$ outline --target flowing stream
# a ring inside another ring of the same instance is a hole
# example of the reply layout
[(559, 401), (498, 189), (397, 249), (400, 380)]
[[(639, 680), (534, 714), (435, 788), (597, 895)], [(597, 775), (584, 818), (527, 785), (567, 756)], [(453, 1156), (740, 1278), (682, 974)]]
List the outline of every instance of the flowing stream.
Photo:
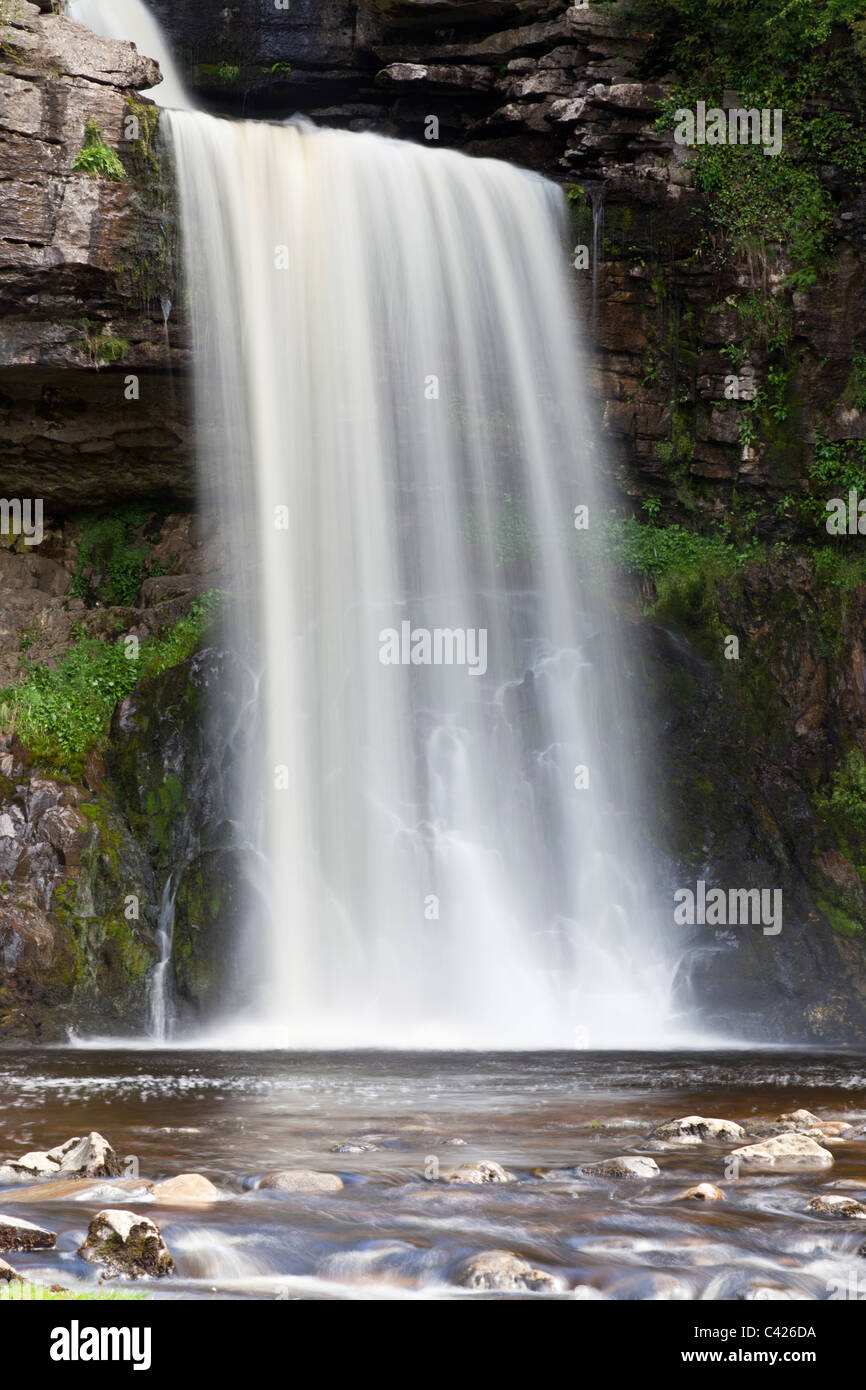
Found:
[[(670, 961), (651, 907), (634, 831), (641, 784), (615, 624), (597, 537), (605, 506), (598, 444), (587, 403), (585, 362), (567, 267), (563, 194), (554, 184), (508, 165), (367, 134), (219, 118), (179, 108), (162, 117), (178, 178), (193, 333), (202, 506), (216, 505), (222, 532), (233, 539), (231, 640), (261, 683), (240, 814), (268, 869), (246, 906), (257, 922), (261, 989), (219, 1024), (221, 1038), (261, 1046), (569, 1047), (664, 1041)], [(171, 107), (190, 103), (140, 0), (76, 0), (72, 15), (159, 56), (169, 79), (154, 95)]]

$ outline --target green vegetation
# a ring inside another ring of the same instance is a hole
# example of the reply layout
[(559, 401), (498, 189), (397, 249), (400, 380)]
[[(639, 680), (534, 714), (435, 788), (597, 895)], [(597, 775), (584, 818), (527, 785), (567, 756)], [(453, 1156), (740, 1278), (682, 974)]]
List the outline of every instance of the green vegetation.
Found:
[(126, 171), (117, 154), (104, 142), (101, 129), (94, 119), (90, 117), (86, 124), (85, 143), (73, 161), (72, 168), (73, 172), (80, 172), (114, 181), (123, 181), (126, 177)]
[(201, 645), (222, 596), (210, 590), (193, 603), (189, 614), (164, 633), (141, 641), (139, 649), (125, 640), (113, 641), (82, 636), (54, 669), (25, 663), (25, 676), (19, 684), (0, 691), (0, 714), (4, 727), (14, 729), (36, 762), (72, 776), (80, 776), (88, 753), (105, 740), (114, 708), (144, 676), (157, 674), (185, 660)]
[(711, 225), (719, 231), (722, 257), (746, 256), (753, 261), (753, 282), (766, 289), (767, 248), (781, 247), (794, 263), (788, 284), (802, 290), (814, 282), (823, 262), (832, 216), (832, 200), (821, 179), (822, 166), (834, 165), (855, 181), (866, 173), (866, 23), (859, 0), (779, 0), (630, 0), (629, 17), (635, 31), (650, 36), (647, 74), (663, 77), (677, 72), (681, 85), (663, 104), (658, 125), (670, 129), (676, 108), (691, 108), (701, 99), (710, 107), (721, 105), (724, 92), (735, 92), (739, 107), (782, 111), (784, 147), (780, 155), (768, 158), (757, 145), (695, 146), (691, 154), (697, 184), (709, 197)]
[(40, 1301), (141, 1301), (147, 1298), (147, 1293), (129, 1291), (122, 1289), (109, 1289), (101, 1288), (90, 1291), (75, 1291), (55, 1286), (48, 1287), (23, 1280), (11, 1280), (7, 1283), (0, 1282), (0, 1301)]
[(223, 61), (219, 63), (200, 63), (198, 70), (202, 77), (212, 81), (216, 80), (225, 85), (229, 86), (237, 83), (240, 73), (240, 67), (227, 61)]
[(832, 777), (829, 792), (825, 798), (825, 811), (839, 815), (862, 831), (866, 831), (866, 760), (859, 748), (854, 748), (848, 754), (842, 766)]
[(75, 345), (88, 355), (92, 363), (97, 369), (101, 366), (121, 360), (129, 350), (129, 341), (115, 336), (106, 330), (94, 332), (90, 319), (84, 319), (82, 322), (83, 336)]
[(163, 573), (161, 566), (148, 562), (149, 546), (135, 540), (135, 534), (143, 525), (150, 514), (146, 509), (131, 506), (106, 512), (87, 515), (81, 520), (82, 532), (78, 547), (78, 562), (72, 585), (72, 593), (83, 598), (91, 605), (97, 602), (108, 605), (132, 605), (145, 578)]

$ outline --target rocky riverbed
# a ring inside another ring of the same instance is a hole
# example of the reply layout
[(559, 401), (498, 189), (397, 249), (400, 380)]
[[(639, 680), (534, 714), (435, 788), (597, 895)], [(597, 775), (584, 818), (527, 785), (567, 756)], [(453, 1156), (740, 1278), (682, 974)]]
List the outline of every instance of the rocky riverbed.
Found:
[(164, 1298), (346, 1299), (541, 1297), (590, 1299), (837, 1300), (866, 1294), (866, 1066), (859, 1057), (801, 1052), (462, 1056), (409, 1054), (256, 1055), (101, 1051), (0, 1054), (0, 1297), (37, 1296), (42, 1287), (79, 1294), (104, 1289)]

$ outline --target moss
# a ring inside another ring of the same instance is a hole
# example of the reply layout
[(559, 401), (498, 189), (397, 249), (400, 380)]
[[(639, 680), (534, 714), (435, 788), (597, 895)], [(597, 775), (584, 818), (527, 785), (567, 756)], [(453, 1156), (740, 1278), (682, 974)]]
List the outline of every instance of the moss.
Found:
[(827, 920), (835, 932), (847, 938), (858, 938), (864, 935), (863, 926), (830, 902), (826, 898), (816, 895), (816, 902), (822, 914)]

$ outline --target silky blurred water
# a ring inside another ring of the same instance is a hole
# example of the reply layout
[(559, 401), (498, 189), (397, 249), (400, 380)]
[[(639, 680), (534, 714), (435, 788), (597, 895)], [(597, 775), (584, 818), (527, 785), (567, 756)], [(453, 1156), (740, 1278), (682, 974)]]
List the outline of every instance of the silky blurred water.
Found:
[[(796, 1051), (676, 1053), (401, 1054), (397, 1053), (249, 1054), (30, 1050), (0, 1052), (0, 1151), (7, 1157), (98, 1129), (122, 1155), (135, 1155), (146, 1180), (199, 1171), (224, 1193), (219, 1203), (199, 1210), (159, 1207), (147, 1196), (113, 1193), (117, 1205), (140, 1204), (161, 1228), (178, 1267), (173, 1279), (143, 1285), (153, 1297), (368, 1299), (479, 1297), (454, 1285), (465, 1257), (486, 1250), (511, 1249), (557, 1277), (560, 1297), (723, 1299), (757, 1297), (824, 1299), (866, 1272), (859, 1250), (866, 1239), (866, 1222), (820, 1218), (804, 1210), (810, 1197), (842, 1180), (851, 1195), (866, 1199), (866, 1143), (834, 1144), (835, 1166), (822, 1172), (724, 1177), (725, 1146), (656, 1150), (646, 1142), (649, 1130), (664, 1119), (695, 1113), (750, 1123), (804, 1106), (825, 1119), (866, 1116), (866, 1056)], [(76, 1199), (24, 1202), (22, 1187), (0, 1192), (0, 1207), (58, 1231), (58, 1251), (12, 1257), (17, 1268), (65, 1285), (94, 1284), (98, 1274), (75, 1255), (92, 1214), (109, 1203), (111, 1186), (97, 1182)], [(308, 1195), (256, 1192), (251, 1183), (265, 1172), (289, 1166), (339, 1173), (346, 1184), (340, 1193)], [(612, 1155), (652, 1152), (662, 1176), (644, 1181), (589, 1180), (576, 1167)], [(504, 1185), (452, 1186), (442, 1179), (450, 1168), (480, 1158), (496, 1159), (517, 1178)], [(705, 1180), (720, 1184), (728, 1200), (711, 1204), (674, 1200), (689, 1184)], [(360, 1154), (330, 1151), (346, 1141), (380, 1146)]]

